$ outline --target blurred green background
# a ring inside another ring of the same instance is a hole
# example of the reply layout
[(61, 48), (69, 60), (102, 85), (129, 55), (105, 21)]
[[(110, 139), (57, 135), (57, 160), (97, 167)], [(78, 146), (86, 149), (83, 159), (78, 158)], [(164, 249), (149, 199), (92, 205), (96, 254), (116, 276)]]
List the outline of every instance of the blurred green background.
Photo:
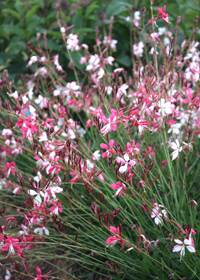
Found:
[[(150, 12), (149, 6), (150, 0), (92, 0), (62, 0), (58, 1), (44, 0), (34, 0), (30, 1), (26, 0), (2, 0), (0, 7), (0, 62), (1, 70), (8, 69), (9, 73), (9, 79), (19, 80), (20, 74), (30, 73), (27, 67), (27, 62), (31, 54), (26, 43), (31, 42), (32, 50), (36, 44), (36, 34), (41, 32), (41, 39), (44, 32), (47, 32), (48, 44), (47, 48), (52, 50), (51, 56), (59, 52), (60, 57), (59, 61), (64, 68), (69, 62), (58, 24), (55, 9), (56, 5), (62, 12), (62, 16), (63, 26), (75, 25), (70, 32), (79, 33), (80, 43), (85, 43), (89, 45), (91, 51), (95, 41), (95, 26), (99, 27), (103, 34), (105, 26), (109, 25), (109, 18), (114, 15), (114, 24), (113, 31), (114, 37), (118, 40), (117, 51), (115, 56), (118, 63), (128, 67), (130, 63), (128, 58), (130, 45), (128, 45), (130, 33), (129, 25), (124, 19), (131, 14), (129, 10), (136, 11), (146, 7), (146, 12)], [(154, 8), (156, 13), (156, 7), (162, 7), (165, 3), (167, 6), (167, 11), (171, 24), (168, 28), (174, 28), (178, 14), (182, 19), (180, 25), (180, 33), (182, 39), (190, 35), (192, 26), (194, 26), (194, 22), (195, 16), (200, 16), (200, 0), (194, 0), (189, 1), (183, 0), (174, 0), (154, 1)], [(198, 31), (197, 40), (200, 40), (200, 31)], [(75, 64), (77, 58), (74, 54)], [(160, 26), (165, 26), (162, 21)], [(42, 38), (39, 44), (43, 44)], [(199, 21), (197, 26), (200, 26)]]

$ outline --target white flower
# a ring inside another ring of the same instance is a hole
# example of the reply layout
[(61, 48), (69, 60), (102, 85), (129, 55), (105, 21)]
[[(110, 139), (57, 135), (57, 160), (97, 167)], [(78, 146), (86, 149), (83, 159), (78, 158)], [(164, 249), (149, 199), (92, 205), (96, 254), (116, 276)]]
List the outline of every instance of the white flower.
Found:
[(75, 133), (72, 129), (68, 129), (68, 137), (71, 139), (75, 139), (76, 138), (76, 134)]
[(156, 49), (153, 47), (152, 47), (149, 53), (149, 54), (153, 55), (155, 52), (157, 56), (158, 54), (158, 52), (154, 50)]
[(61, 65), (59, 64), (58, 59), (59, 59), (59, 55), (58, 54), (54, 56), (54, 65), (55, 65), (57, 70), (62, 72), (63, 70)]
[(181, 123), (175, 123), (174, 125), (173, 123), (168, 131), (168, 133), (172, 132), (174, 134), (179, 134), (180, 132), (180, 130), (179, 130), (181, 126)]
[(126, 84), (122, 84), (118, 89), (117, 94), (117, 98), (120, 99), (122, 95), (126, 95), (126, 90), (130, 87)]
[(38, 103), (40, 108), (47, 107), (47, 99), (45, 98), (41, 95), (40, 94), (36, 100), (35, 98), (35, 102), (37, 105)]
[(65, 33), (65, 27), (61, 27), (60, 30), (61, 33)]
[(60, 95), (60, 91), (58, 90), (54, 90), (53, 95), (56, 96)]
[(15, 255), (15, 251), (13, 246), (11, 242), (9, 245), (9, 249), (8, 256), (11, 255)]
[(161, 205), (157, 205), (157, 203), (154, 203), (155, 207), (152, 209), (151, 218), (155, 218), (154, 220), (156, 225), (161, 224), (162, 226), (163, 222), (163, 214), (165, 218), (169, 218), (166, 216), (167, 212), (166, 210), (161, 210), (160, 212), (160, 207), (164, 207)]
[(173, 252), (177, 252), (181, 251), (180, 252), (181, 259), (185, 254), (185, 247), (189, 250), (187, 251), (193, 252), (191, 253), (196, 252), (193, 242), (193, 238), (189, 237), (189, 239), (184, 239), (183, 243), (182, 241), (178, 239), (174, 239), (174, 241), (179, 245), (174, 246), (173, 251)]
[(92, 159), (95, 160), (99, 160), (101, 156), (100, 151), (101, 150), (99, 150), (95, 151), (92, 155)]
[(40, 134), (39, 138), (39, 142), (44, 142), (48, 141), (48, 140), (46, 132), (42, 132), (42, 134)]
[(7, 268), (6, 271), (5, 280), (10, 280), (11, 278), (11, 274), (9, 270)]
[(110, 49), (116, 50), (116, 45), (118, 41), (116, 40), (112, 40), (111, 41), (110, 36), (106, 36), (108, 37), (104, 37), (103, 43), (106, 45), (108, 45), (112, 48)]
[(29, 234), (29, 230), (28, 227), (22, 224), (21, 223), (22, 230), (18, 232), (18, 234), (23, 235), (28, 235)]
[(166, 32), (166, 28), (165, 27), (162, 27), (158, 28), (158, 34), (160, 35), (164, 35)]
[(160, 106), (159, 112), (160, 114), (163, 110), (163, 113), (167, 115), (172, 113), (173, 111), (174, 105), (170, 103), (172, 102), (165, 102), (165, 99), (163, 98), (161, 98), (160, 102), (158, 104), (159, 108)]
[(120, 89), (123, 94), (126, 95), (126, 90), (130, 87), (126, 84), (122, 84), (124, 85), (120, 86)]
[(26, 104), (27, 103), (29, 99), (25, 96), (23, 96), (22, 99), (23, 104)]
[(36, 109), (31, 105), (29, 105), (29, 109), (30, 113), (33, 117), (36, 115)]
[(12, 130), (8, 129), (3, 129), (2, 132), (2, 136), (7, 136), (5, 137), (12, 135)]
[(97, 68), (100, 61), (100, 60), (97, 54), (93, 55), (90, 57), (88, 64), (89, 63), (86, 68), (86, 71), (93, 70), (95, 70)]
[(100, 69), (97, 73), (97, 78), (98, 80), (102, 78), (103, 78), (103, 77), (105, 73), (103, 69), (104, 68), (100, 68)]
[(45, 202), (49, 201), (50, 196), (48, 195), (50, 195), (55, 199), (56, 199), (56, 195), (57, 193), (61, 193), (63, 192), (63, 188), (60, 187), (54, 183), (51, 183), (47, 189), (46, 190), (44, 196), (44, 200)]
[(111, 56), (110, 56), (106, 58), (105, 61), (107, 63), (111, 65), (112, 65), (112, 63), (115, 59)]
[(133, 21), (134, 25), (137, 25), (135, 26), (139, 27), (140, 21), (140, 11), (135, 11), (134, 13), (134, 17)]
[(138, 44), (134, 44), (133, 47), (133, 54), (137, 56), (138, 57), (142, 57), (143, 54), (143, 50), (144, 46), (143, 42), (139, 42)]
[(34, 93), (33, 90), (34, 88), (34, 84), (31, 80), (27, 82), (28, 90), (29, 88), (28, 95), (29, 99), (31, 100)]
[(37, 193), (37, 192), (33, 190), (29, 190), (26, 192), (32, 196), (35, 196), (34, 200), (34, 204), (37, 204), (39, 207), (42, 203), (42, 200), (41, 195), (44, 196), (44, 193), (42, 192)]
[(73, 51), (78, 51), (79, 49), (79, 44), (78, 46), (79, 41), (78, 38), (77, 40), (78, 36), (77, 34), (70, 34), (67, 39), (67, 49), (69, 49)]
[(28, 66), (32, 65), (33, 63), (37, 62), (37, 56), (32, 56), (29, 61), (28, 64)]
[(168, 37), (165, 37), (164, 40), (164, 45), (166, 46), (170, 44), (170, 41)]
[(45, 227), (41, 227), (43, 228), (38, 228), (34, 229), (34, 233), (39, 233), (37, 234), (41, 235), (43, 234), (43, 230), (45, 234), (48, 235), (49, 235), (49, 230)]
[(88, 169), (92, 169), (94, 166), (94, 165), (91, 161), (87, 159), (87, 161), (86, 159)]
[(0, 182), (0, 190), (5, 187), (6, 183), (6, 180), (5, 179), (1, 179)]
[(177, 138), (174, 143), (173, 141), (171, 144), (172, 149), (174, 150), (171, 155), (172, 155), (172, 160), (175, 160), (178, 156), (180, 151), (181, 152), (182, 151), (182, 147), (180, 147), (180, 144)]
[(81, 138), (85, 135), (86, 131), (86, 130), (78, 125), (77, 125), (76, 129), (78, 133)]
[(14, 98), (15, 99), (19, 98), (18, 97), (18, 92), (16, 90), (15, 92), (10, 94), (8, 93), (9, 96)]
[(34, 177), (34, 179), (38, 184), (39, 182), (42, 178), (42, 175), (39, 170), (37, 173), (37, 176)]
[(110, 86), (106, 87), (105, 88), (105, 89), (108, 95), (110, 95), (112, 92), (112, 87)]
[(35, 77), (39, 75), (38, 74), (44, 77), (45, 76), (49, 73), (48, 72), (46, 68), (44, 67), (40, 67), (34, 75)]
[(69, 92), (73, 92), (78, 90), (80, 88), (79, 85), (78, 86), (74, 80), (73, 82), (69, 83), (67, 83), (66, 88)]

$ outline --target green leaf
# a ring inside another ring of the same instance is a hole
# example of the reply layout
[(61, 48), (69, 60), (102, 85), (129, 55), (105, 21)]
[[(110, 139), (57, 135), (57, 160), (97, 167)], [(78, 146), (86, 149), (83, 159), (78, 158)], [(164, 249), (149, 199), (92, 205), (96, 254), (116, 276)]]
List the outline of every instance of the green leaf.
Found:
[(2, 28), (0, 28), (0, 36), (5, 37), (3, 38), (9, 39), (9, 35), (8, 32), (7, 32)]
[(107, 15), (108, 18), (115, 15), (118, 15), (125, 11), (128, 11), (127, 6), (132, 7), (133, 7), (132, 5), (126, 2), (122, 1), (112, 0), (108, 6), (106, 11)]
[(24, 13), (23, 5), (21, 1), (17, 0), (15, 4), (15, 6), (21, 17), (23, 17)]
[[(41, 7), (43, 10), (44, 6), (44, 1), (42, 0), (38, 1), (40, 0), (37, 0), (37, 6)], [(27, 5), (35, 5), (36, 3), (36, 1), (34, 0), (30, 1), (29, 2), (28, 0)]]
[[(29, 32), (30, 34), (31, 32), (31, 31), (37, 27), (40, 23), (40, 19), (39, 21), (37, 20), (32, 19), (34, 20), (30, 21), (29, 22), (27, 25), (27, 29)], [(35, 31), (34, 32), (35, 34)]]
[(19, 13), (18, 14), (15, 10), (9, 9), (3, 9), (2, 11), (3, 15), (4, 13), (7, 14), (11, 14), (12, 15), (19, 20), (20, 20), (21, 17)]
[(27, 13), (25, 17), (28, 19), (30, 19), (36, 12), (38, 8), (37, 4), (36, 6), (33, 6)]
[(96, 8), (100, 8), (99, 7), (98, 3), (97, 5), (96, 2), (95, 2), (89, 6), (86, 10), (85, 16), (86, 15), (87, 16), (89, 16), (92, 11)]
[(200, 6), (198, 6), (195, 4), (191, 2), (187, 2), (187, 6), (191, 9), (197, 12), (200, 12)]
[[(8, 32), (15, 34), (20, 35), (23, 35), (23, 31), (17, 26), (6, 24), (4, 24), (0, 27), (2, 28)], [(23, 36), (19, 36), (21, 37)]]
[(72, 18), (72, 25), (74, 25), (74, 28), (77, 29), (82, 27), (82, 22), (83, 24), (82, 19), (78, 14), (75, 14)]
[(92, 33), (96, 31), (92, 28), (85, 28), (87, 27), (83, 28), (76, 29), (76, 33), (82, 34), (85, 33)]
[(51, 40), (49, 40), (47, 41), (48, 49), (57, 50), (55, 51), (60, 51), (61, 50), (60, 46), (53, 41)]
[(59, 32), (49, 30), (45, 31), (47, 32), (47, 34), (58, 38), (62, 38), (62, 34)]
[(90, 14), (87, 18), (87, 19), (92, 21), (96, 21), (100, 18), (95, 14)]
[(131, 65), (131, 60), (129, 56), (127, 55), (124, 56), (120, 58), (117, 58), (116, 61), (121, 64), (127, 67), (130, 67)]
[(20, 38), (17, 36), (13, 36), (11, 40), (10, 39), (9, 48), (9, 52), (10, 54), (14, 54), (24, 50), (26, 50), (26, 45), (24, 41), (18, 39)]

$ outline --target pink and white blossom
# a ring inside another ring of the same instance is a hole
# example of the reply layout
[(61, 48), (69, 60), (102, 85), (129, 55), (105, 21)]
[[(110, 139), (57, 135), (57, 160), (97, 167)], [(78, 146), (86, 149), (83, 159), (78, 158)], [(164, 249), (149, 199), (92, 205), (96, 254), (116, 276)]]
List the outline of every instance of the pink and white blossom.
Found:
[(194, 242), (192, 237), (188, 237), (188, 239), (184, 239), (184, 241), (182, 241), (178, 239), (174, 239), (174, 241), (179, 245), (174, 246), (173, 248), (173, 252), (180, 252), (180, 257), (183, 258), (185, 254), (185, 249), (186, 247), (188, 251), (192, 253), (195, 253), (196, 251), (194, 246)]

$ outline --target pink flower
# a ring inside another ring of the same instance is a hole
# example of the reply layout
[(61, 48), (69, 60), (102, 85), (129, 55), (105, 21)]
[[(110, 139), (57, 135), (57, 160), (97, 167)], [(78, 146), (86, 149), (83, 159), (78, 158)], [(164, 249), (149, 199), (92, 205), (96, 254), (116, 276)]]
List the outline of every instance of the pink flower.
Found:
[(10, 217), (6, 219), (8, 224), (9, 222), (10, 221), (14, 221), (15, 225), (17, 225), (17, 221), (14, 217)]
[(189, 143), (187, 143), (183, 141), (182, 142), (185, 146), (181, 149), (185, 150), (183, 149), (188, 148), (190, 152), (193, 152), (193, 146), (191, 142)]
[(191, 200), (190, 199), (189, 204), (191, 204), (196, 207), (198, 205), (196, 201), (195, 200)]
[[(121, 244), (121, 249), (120, 249), (121, 251), (124, 247), (124, 241), (122, 240), (123, 239), (115, 236), (111, 236), (106, 240), (106, 244), (114, 246), (119, 240)], [(119, 226), (116, 228), (112, 226), (110, 226), (110, 228), (111, 232), (112, 232), (117, 235), (121, 237), (122, 237), (122, 233), (120, 228)]]
[(44, 279), (48, 280), (48, 278), (46, 276), (50, 273), (52, 272), (50, 271), (47, 273), (43, 275), (41, 274), (41, 270), (38, 266), (36, 269), (37, 273), (37, 278), (33, 279), (36, 280), (42, 280), (42, 278), (46, 278)]
[(183, 243), (182, 241), (178, 239), (174, 239), (174, 241), (179, 245), (174, 246), (173, 251), (174, 252), (179, 252), (180, 250), (180, 254), (181, 258), (184, 257), (185, 253), (185, 248), (189, 249), (187, 250), (193, 253), (193, 252), (197, 252), (196, 251), (194, 247), (194, 242), (192, 237), (187, 238), (189, 239), (184, 239)]
[(11, 237), (8, 236), (6, 240), (5, 238), (5, 246), (4, 244), (1, 248), (2, 251), (8, 251), (8, 255), (15, 255), (15, 249), (17, 249), (17, 255), (21, 257), (22, 255), (23, 257), (23, 251), (22, 251), (20, 246), (18, 244), (19, 240), (15, 238)]
[(159, 36), (160, 35), (156, 32), (155, 32), (153, 34), (152, 32), (149, 36), (148, 35), (149, 39), (155, 39), (155, 41), (158, 40)]
[(6, 163), (6, 168), (2, 169), (0, 169), (0, 170), (5, 171), (7, 171), (7, 176), (11, 175), (9, 174), (12, 173), (10, 174), (15, 175), (15, 171), (14, 170), (16, 169), (16, 165), (15, 162), (9, 162), (11, 163), (7, 162)]
[(135, 144), (135, 140), (132, 140), (132, 145), (128, 142), (125, 150), (126, 152), (127, 153), (132, 156), (134, 156), (140, 153), (140, 145), (139, 143)]
[(108, 156), (106, 155), (110, 155), (110, 153), (115, 153), (114, 149), (113, 151), (112, 148), (114, 144), (114, 140), (112, 138), (109, 143), (109, 149), (108, 146), (106, 144), (102, 143), (101, 142), (100, 146), (102, 149), (106, 149), (107, 151), (102, 154), (103, 159), (104, 158)]
[(20, 131), (24, 132), (23, 134), (23, 138), (28, 138), (28, 140), (32, 141), (33, 139), (33, 133), (39, 130), (37, 126), (35, 125), (37, 124), (32, 124), (31, 122), (27, 121), (25, 121), (25, 126), (20, 129)]
[(168, 14), (165, 14), (166, 6), (166, 5), (162, 8), (156, 8), (158, 9), (158, 13), (159, 15), (158, 19), (162, 19), (161, 18), (168, 24), (169, 22), (168, 18)]
[(113, 114), (111, 114), (109, 118), (110, 119), (106, 119), (106, 118), (104, 115), (102, 118), (103, 123), (107, 123), (107, 125), (103, 127), (100, 131), (101, 133), (105, 134), (110, 132), (113, 131), (111, 130), (116, 131), (116, 127), (115, 125), (117, 124), (116, 119), (117, 119), (115, 115)]
[(120, 157), (117, 157), (116, 160), (118, 163), (122, 163), (123, 165), (119, 168), (119, 172), (122, 173), (126, 172), (127, 171), (129, 166), (131, 166), (131, 167), (135, 165), (137, 163), (133, 160), (130, 160), (129, 155), (127, 153), (124, 155), (124, 159)]
[(149, 147), (146, 149), (145, 148), (145, 153), (143, 153), (144, 156), (148, 156), (148, 154), (151, 159), (154, 155), (155, 157), (155, 152), (152, 152), (152, 147), (151, 146)]
[[(152, 243), (148, 240), (146, 238), (142, 233), (141, 235), (141, 229), (142, 228), (138, 227), (139, 234), (139, 238), (136, 246), (138, 249), (141, 241), (141, 239), (143, 239), (143, 243), (147, 249), (150, 245)], [(130, 249), (131, 251), (131, 248)]]
[[(117, 189), (117, 191), (113, 197), (116, 197), (118, 194), (120, 197), (126, 188), (126, 185), (125, 184), (120, 182), (119, 180), (118, 182), (115, 183), (117, 184), (112, 184), (110, 187), (113, 189)], [(127, 192), (126, 195), (127, 197)]]
[(14, 190), (13, 189), (13, 193), (18, 195), (20, 192), (20, 187), (18, 186), (13, 186)]
[(58, 215), (60, 211), (61, 214), (62, 212), (62, 207), (61, 209), (62, 203), (60, 202), (59, 201), (57, 205), (55, 201), (52, 201), (52, 202), (55, 206), (50, 207), (50, 209), (54, 214)]

